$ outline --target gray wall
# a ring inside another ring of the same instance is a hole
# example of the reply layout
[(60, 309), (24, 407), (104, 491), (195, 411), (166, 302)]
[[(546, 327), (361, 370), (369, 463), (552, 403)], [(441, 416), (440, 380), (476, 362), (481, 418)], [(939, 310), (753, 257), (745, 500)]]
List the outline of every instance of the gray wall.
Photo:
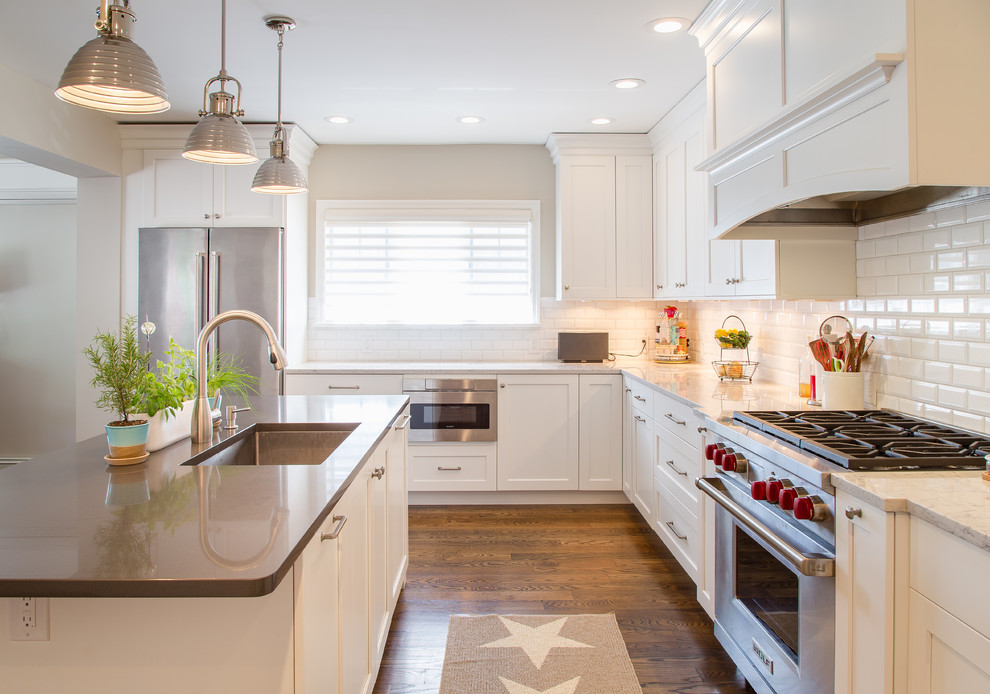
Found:
[(76, 429), (75, 335), (76, 325), (76, 205), (64, 204), (0, 204), (0, 375), (0, 458), (28, 458), (73, 443)]

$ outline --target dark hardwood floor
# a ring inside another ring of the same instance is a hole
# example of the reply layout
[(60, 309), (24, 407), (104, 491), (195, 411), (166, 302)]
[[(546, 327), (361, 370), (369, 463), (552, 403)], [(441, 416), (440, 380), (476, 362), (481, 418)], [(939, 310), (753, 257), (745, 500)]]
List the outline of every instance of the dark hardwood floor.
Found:
[(410, 563), (406, 585), (399, 600), (374, 694), (437, 694), (450, 614), (569, 614), (614, 612), (645, 694), (740, 694), (752, 691), (713, 636), (712, 622), (697, 602), (695, 586), (632, 505), (560, 506), (527, 506), (411, 507), (409, 526)]

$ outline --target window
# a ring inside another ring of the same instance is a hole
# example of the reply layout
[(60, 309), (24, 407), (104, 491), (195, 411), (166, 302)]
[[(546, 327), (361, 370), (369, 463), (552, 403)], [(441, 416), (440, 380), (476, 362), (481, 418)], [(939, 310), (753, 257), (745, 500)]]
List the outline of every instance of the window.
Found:
[(316, 218), (322, 222), (322, 323), (361, 325), (403, 324), (426, 325), (505, 324), (538, 324), (538, 295), (539, 201), (319, 201)]

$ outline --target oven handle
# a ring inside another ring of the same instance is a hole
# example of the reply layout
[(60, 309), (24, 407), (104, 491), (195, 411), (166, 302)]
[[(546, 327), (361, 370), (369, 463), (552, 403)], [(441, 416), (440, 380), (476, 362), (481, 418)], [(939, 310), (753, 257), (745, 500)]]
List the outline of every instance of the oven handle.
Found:
[(732, 515), (748, 529), (778, 552), (798, 571), (805, 576), (820, 577), (833, 577), (835, 573), (835, 559), (824, 555), (803, 553), (775, 534), (729, 496), (723, 482), (717, 478), (709, 478), (701, 477), (696, 480), (696, 486)]

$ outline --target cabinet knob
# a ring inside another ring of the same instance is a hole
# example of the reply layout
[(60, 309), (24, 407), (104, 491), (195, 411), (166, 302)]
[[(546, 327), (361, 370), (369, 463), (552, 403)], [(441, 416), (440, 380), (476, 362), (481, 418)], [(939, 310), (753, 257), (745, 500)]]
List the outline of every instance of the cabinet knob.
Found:
[(862, 517), (862, 511), (860, 508), (846, 507), (844, 513), (847, 519), (851, 520), (857, 517)]
[(663, 289), (663, 285), (661, 284), (657, 284), (656, 287), (658, 290), (662, 290)]
[(506, 384), (504, 383), (500, 383), (499, 386), (500, 388), (504, 389), (506, 386)]
[(214, 213), (214, 218), (218, 219), (221, 218), (221, 214), (217, 213), (215, 215)]
[(385, 473), (385, 467), (380, 467), (373, 470), (372, 476), (380, 480)]
[(564, 288), (565, 291), (570, 289), (569, 285), (567, 284), (565, 284), (563, 288)]
[(725, 283), (726, 285), (730, 285), (733, 284), (733, 280), (730, 278), (726, 278)]
[(210, 214), (208, 213), (204, 213), (204, 219), (208, 219), (210, 218)]

